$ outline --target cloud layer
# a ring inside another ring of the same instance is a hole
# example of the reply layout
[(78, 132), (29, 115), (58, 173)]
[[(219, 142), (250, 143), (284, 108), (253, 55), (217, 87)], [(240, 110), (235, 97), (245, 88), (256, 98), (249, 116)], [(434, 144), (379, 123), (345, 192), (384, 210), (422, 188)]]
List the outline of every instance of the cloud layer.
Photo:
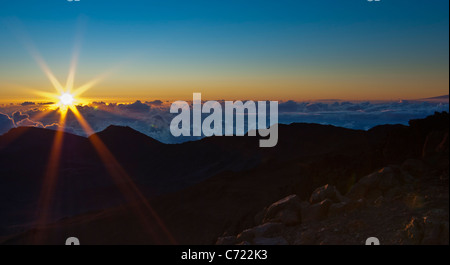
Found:
[(299, 102), (289, 101), (281, 103), (279, 107), (281, 123), (303, 122), (312, 123), (327, 124), (354, 129), (358, 129), (367, 130), (375, 126), (382, 124), (406, 124), (412, 119), (423, 118), (436, 112), (449, 111), (449, 102), (408, 101), (388, 102), (352, 102), (344, 101), (340, 102), (336, 101), (332, 102)]
[[(449, 111), (448, 99), (443, 101), (435, 101), (361, 102), (338, 101), (306, 102), (287, 101), (279, 103), (279, 122), (286, 124), (297, 122), (328, 124), (354, 129), (366, 130), (381, 124), (407, 124), (410, 119), (423, 118), (436, 112)], [(170, 103), (157, 100), (150, 102), (143, 102), (139, 101), (129, 104), (122, 104), (95, 102), (85, 106), (78, 107), (79, 111), (96, 132), (103, 130), (110, 125), (128, 126), (164, 143), (177, 143), (198, 138), (172, 137), (169, 128), (170, 122), (175, 115), (169, 112)], [(27, 101), (26, 104), (0, 106), (0, 134), (4, 134), (12, 128), (20, 126), (30, 126), (53, 129), (62, 129), (59, 123), (59, 111), (50, 111), (46, 105), (37, 105)], [(74, 116), (69, 113), (64, 130), (79, 135), (86, 136), (86, 134)]]

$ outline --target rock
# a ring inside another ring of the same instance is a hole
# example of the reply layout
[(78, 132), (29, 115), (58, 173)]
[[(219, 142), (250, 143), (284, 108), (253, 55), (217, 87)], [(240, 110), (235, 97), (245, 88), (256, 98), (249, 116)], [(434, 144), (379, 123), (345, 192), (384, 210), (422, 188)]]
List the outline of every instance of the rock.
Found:
[(380, 196), (384, 194), (391, 189), (399, 187), (403, 184), (403, 175), (401, 169), (397, 166), (388, 166), (390, 167), (385, 167), (376, 172), (362, 178), (351, 188), (347, 195), (347, 197), (355, 200), (356, 199), (364, 198), (370, 201), (377, 199)]
[(360, 179), (350, 190), (347, 194), (347, 196), (351, 199), (355, 199), (364, 198), (370, 189), (374, 189), (377, 187), (380, 180), (380, 175), (377, 172), (370, 174)]
[(374, 205), (377, 207), (383, 206), (381, 205), (384, 204), (385, 200), (383, 196), (378, 197), (374, 202)]
[(444, 132), (443, 138), (442, 140), (436, 148), (436, 152), (441, 153), (447, 153), (448, 155), (449, 149), (449, 134), (448, 130)]
[(341, 202), (339, 203), (335, 203), (330, 206), (328, 215), (331, 217), (332, 216), (337, 216), (342, 214), (346, 212), (347, 204), (346, 202)]
[(291, 195), (278, 201), (272, 204), (267, 210), (263, 219), (263, 223), (271, 222), (275, 222), (282, 223), (288, 226), (298, 225), (301, 221), (301, 202), (297, 195)]
[(406, 226), (403, 232), (404, 243), (418, 245), (418, 244), (427, 245), (449, 245), (449, 230), (448, 213), (442, 210), (435, 209), (428, 212), (425, 217), (419, 218), (414, 216), (411, 220)]
[(359, 199), (354, 201), (344, 202), (332, 204), (329, 209), (328, 216), (330, 217), (337, 216), (354, 211), (364, 206), (365, 205), (365, 201), (363, 199)]
[(307, 230), (303, 232), (302, 232), (300, 236), (295, 240), (294, 245), (313, 245), (317, 243), (317, 235), (315, 231), (311, 230)]
[(283, 224), (277, 223), (267, 223), (256, 227), (252, 229), (254, 232), (255, 237), (272, 237), (274, 234), (281, 233), (285, 227)]
[(345, 195), (351, 199), (356, 199), (365, 197), (366, 194), (369, 188), (369, 187), (358, 182), (352, 186), (350, 190), (350, 191)]
[(265, 213), (267, 210), (267, 208), (265, 208), (259, 212), (255, 215), (254, 220), (255, 224), (262, 224), (262, 223), (264, 219)]
[(235, 236), (228, 236), (224, 237), (219, 237), (216, 243), (216, 245), (233, 245), (237, 244), (237, 237)]
[(404, 183), (411, 184), (417, 181), (417, 179), (409, 173), (404, 171), (402, 173), (402, 182)]
[(378, 171), (368, 175), (362, 178), (358, 181), (358, 184), (360, 184), (366, 187), (372, 187), (370, 188), (378, 187), (381, 177), (381, 174), (378, 174), (384, 170), (384, 168), (383, 168)]
[(347, 205), (348, 211), (352, 211), (362, 207), (365, 206), (365, 200), (363, 199), (357, 199), (359, 200), (349, 202)]
[(244, 230), (242, 233), (237, 236), (237, 241), (241, 242), (242, 241), (247, 241), (251, 242), (255, 237), (266, 237), (268, 238), (273, 237), (277, 234), (281, 233), (284, 229), (284, 225), (279, 223), (266, 223), (264, 224), (259, 226)]
[(396, 198), (403, 197), (404, 197), (406, 193), (404, 188), (401, 186), (399, 187), (395, 187), (391, 189), (384, 193), (384, 199), (388, 200), (392, 200)]
[(302, 201), (300, 205), (301, 209), (301, 213), (303, 210), (304, 209), (310, 206), (311, 204), (310, 203), (306, 201)]
[(424, 227), (424, 237), (421, 244), (426, 245), (449, 245), (449, 230), (448, 213), (441, 209), (434, 209), (429, 211), (423, 219)]
[(253, 242), (256, 245), (287, 245), (289, 244), (287, 240), (284, 238), (280, 236), (272, 238), (259, 237), (254, 239)]
[(424, 237), (424, 226), (423, 219), (421, 218), (413, 217), (410, 221), (406, 226), (403, 232), (403, 237), (404, 237), (407, 244), (412, 244), (416, 245), (420, 244), (422, 240)]
[(422, 177), (425, 171), (425, 165), (421, 160), (415, 159), (408, 159), (401, 165), (401, 169), (412, 176), (416, 178), (418, 178)]
[(248, 241), (252, 241), (254, 237), (254, 234), (249, 230), (251, 229), (246, 229), (248, 230), (245, 230), (239, 234), (237, 236), (237, 241), (240, 242)]
[(439, 224), (426, 225), (425, 230), (425, 234), (423, 239), (421, 243), (423, 245), (439, 245), (444, 244), (441, 235), (448, 235), (448, 224), (447, 227), (444, 225), (439, 223)]
[(442, 130), (443, 131), (431, 131), (427, 136), (424, 145), (422, 154), (423, 158), (426, 158), (443, 152), (448, 151), (448, 140), (449, 142), (448, 135), (448, 130), (447, 132)]
[(328, 184), (323, 186), (316, 189), (312, 194), (310, 198), (310, 203), (313, 204), (320, 202), (326, 199), (329, 199), (334, 202), (340, 202), (347, 201), (348, 199), (341, 195), (339, 191), (337, 190), (335, 186), (332, 186)]
[(247, 241), (244, 241), (237, 244), (238, 245), (251, 245), (251, 243)]
[(400, 180), (399, 182), (399, 177), (401, 173), (399, 168), (397, 167), (385, 167), (378, 172), (380, 175), (380, 180), (378, 186), (379, 190), (386, 191), (397, 186), (401, 185)]
[[(366, 229), (367, 225), (366, 221), (363, 219), (359, 219), (355, 220), (351, 220), (347, 225), (347, 228), (352, 231), (360, 231)], [(355, 236), (357, 238), (359, 237), (359, 233), (356, 233)]]
[(322, 201), (322, 202), (311, 205), (308, 207), (303, 209), (302, 216), (302, 222), (312, 222), (319, 221), (324, 219), (328, 216), (328, 212), (330, 207), (333, 203), (330, 199), (326, 199)]

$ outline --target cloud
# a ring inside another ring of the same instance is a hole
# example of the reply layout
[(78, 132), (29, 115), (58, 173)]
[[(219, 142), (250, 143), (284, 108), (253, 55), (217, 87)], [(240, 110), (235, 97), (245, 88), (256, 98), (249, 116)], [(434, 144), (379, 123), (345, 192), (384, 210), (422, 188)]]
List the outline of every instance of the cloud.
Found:
[(62, 131), (74, 134), (78, 134), (77, 133), (73, 128), (66, 126), (63, 127), (59, 125), (61, 124), (55, 123), (54, 124), (46, 125), (42, 127), (46, 129)]
[(26, 106), (35, 105), (35, 103), (33, 102), (24, 102), (20, 105), (22, 106)]
[(144, 102), (149, 105), (153, 105), (158, 106), (162, 105), (164, 103), (160, 100), (155, 100), (153, 101), (148, 102)]
[(299, 103), (296, 102), (292, 100), (290, 100), (288, 101), (279, 103), (279, 111), (282, 112), (295, 112), (299, 111)]
[[(449, 102), (408, 101), (364, 102), (337, 101), (305, 102), (290, 101), (279, 102), (279, 122), (286, 124), (295, 122), (327, 124), (349, 128), (366, 130), (381, 124), (408, 124), (408, 120), (423, 118), (436, 112), (449, 111)], [(110, 125), (128, 126), (164, 143), (177, 143), (185, 141), (198, 139), (198, 137), (185, 138), (181, 137), (176, 138), (171, 135), (169, 125), (175, 114), (169, 113), (170, 103), (160, 101), (146, 102), (137, 101), (130, 104), (122, 104), (98, 102), (94, 102), (86, 106), (78, 106), (79, 111), (95, 132), (102, 131)], [(0, 133), (4, 133), (14, 126), (13, 118), (18, 126), (32, 126), (65, 131), (79, 135), (88, 136), (73, 115), (68, 114), (64, 129), (59, 126), (59, 111), (54, 111), (41, 115), (48, 111), (45, 106), (37, 106), (26, 107), (17, 105), (12, 107), (10, 106), (0, 107), (0, 112), (5, 113), (0, 116)], [(43, 117), (36, 121), (33, 117)], [(223, 106), (224, 102), (219, 102)]]
[[(88, 105), (89, 106), (78, 107), (80, 113), (90, 125), (94, 131), (100, 131), (112, 125), (128, 126), (162, 142), (171, 143), (176, 143), (184, 140), (180, 138), (176, 138), (171, 135), (169, 126), (173, 115), (169, 111), (167, 105), (162, 105), (157, 108), (153, 108), (139, 101), (131, 104), (119, 104), (112, 103), (108, 104), (103, 102), (94, 102)], [(66, 126), (70, 127), (75, 134), (86, 136), (86, 134), (80, 126), (74, 115), (67, 115)]]
[(21, 121), (30, 117), (29, 116), (28, 114), (22, 114), (21, 111), (17, 111), (12, 114), (12, 118), (16, 124)]
[(361, 129), (366, 130), (381, 124), (408, 124), (409, 120), (414, 119), (423, 118), (436, 112), (449, 111), (449, 104), (440, 102), (408, 101), (364, 102), (335, 101), (329, 102), (302, 102), (289, 101), (280, 103), (279, 114), (279, 119), (280, 123), (288, 123), (298, 122), (327, 124), (354, 129)]
[(0, 134), (3, 134), (7, 132), (11, 129), (15, 127), (14, 121), (7, 115), (2, 113), (0, 113)]
[(18, 122), (16, 122), (16, 127), (37, 127), (44, 128), (44, 126), (41, 122), (35, 121), (30, 120), (29, 118), (25, 118)]
[(151, 107), (149, 105), (145, 104), (138, 100), (134, 103), (130, 104), (121, 104), (120, 103), (119, 108), (133, 112), (149, 112)]

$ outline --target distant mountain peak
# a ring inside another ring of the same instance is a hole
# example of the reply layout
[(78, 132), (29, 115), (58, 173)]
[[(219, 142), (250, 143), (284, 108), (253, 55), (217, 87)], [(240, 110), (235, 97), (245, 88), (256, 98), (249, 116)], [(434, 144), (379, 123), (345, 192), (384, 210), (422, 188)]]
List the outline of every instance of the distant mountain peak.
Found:
[(146, 135), (128, 126), (112, 125), (110, 125), (102, 131), (95, 133), (102, 139), (107, 140), (116, 141), (119, 139), (126, 139), (129, 141), (132, 139), (143, 141), (148, 143), (157, 144), (162, 144), (162, 143), (153, 138)]
[(130, 130), (137, 131), (132, 128), (128, 126), (114, 125), (110, 125), (102, 131), (104, 131), (122, 130)]
[(419, 101), (425, 101), (439, 103), (448, 103), (449, 101), (449, 95), (447, 94), (448, 95), (443, 95), (439, 96), (426, 98), (416, 100)]
[(435, 97), (427, 98), (425, 99), (449, 99), (449, 95), (448, 94), (446, 95), (439, 96)]
[[(5, 137), (26, 135), (43, 136), (49, 136), (53, 137), (55, 133), (56, 134), (57, 130), (50, 129), (37, 127), (29, 126), (18, 126), (20, 127), (13, 128), (3, 135), (1, 136)], [(86, 138), (81, 136), (73, 134), (69, 132), (63, 131), (64, 135), (67, 135), (71, 137), (80, 138)]]
[(99, 132), (96, 133), (99, 134), (114, 134), (118, 133), (135, 134), (141, 134), (140, 132), (128, 126), (112, 125), (110, 125), (103, 130)]

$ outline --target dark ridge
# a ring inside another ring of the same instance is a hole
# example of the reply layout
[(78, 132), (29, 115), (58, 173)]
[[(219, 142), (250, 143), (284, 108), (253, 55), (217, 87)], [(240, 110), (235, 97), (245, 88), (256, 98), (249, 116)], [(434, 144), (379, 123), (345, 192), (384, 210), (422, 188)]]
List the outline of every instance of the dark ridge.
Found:
[[(138, 141), (143, 141), (148, 144), (150, 143), (155, 145), (159, 145), (164, 144), (136, 130), (128, 126), (123, 126), (111, 125), (104, 129), (104, 130), (97, 133), (95, 134), (97, 135), (101, 138), (105, 140), (110, 140), (114, 139), (115, 141), (132, 140), (137, 142)], [(121, 138), (116, 138), (116, 137), (120, 137)]]
[(445, 100), (445, 99), (449, 100), (449, 95), (444, 95), (440, 96), (427, 98), (424, 99), (428, 100), (432, 100), (434, 99)]
[[(410, 126), (394, 125), (377, 126), (368, 131), (354, 130), (327, 125), (309, 124), (279, 125), (279, 144), (273, 148), (259, 148), (258, 137), (211, 137), (187, 143), (170, 145), (161, 143), (128, 127), (112, 126), (96, 134), (103, 142), (158, 213), (181, 244), (210, 244), (226, 231), (237, 232), (253, 225), (253, 217), (266, 206), (289, 194), (296, 194), (304, 201), (318, 187), (327, 184), (333, 185), (344, 194), (361, 178), (387, 165), (399, 165), (409, 159), (421, 160), (440, 172), (446, 170), (448, 177), (448, 159), (448, 113), (443, 112), (424, 119), (411, 121)], [(117, 206), (125, 203), (124, 198), (109, 174), (91, 143), (92, 137), (86, 138), (64, 133), (64, 141), (60, 156), (50, 222), (55, 224), (47, 231), (49, 235), (48, 243), (57, 244), (66, 233), (79, 233), (89, 239), (91, 243), (159, 243), (145, 236), (135, 215)], [(56, 131), (34, 128), (17, 128), (0, 137), (0, 236), (20, 234), (15, 242), (28, 242), (36, 215), (36, 207), (44, 180)], [(124, 227), (133, 227), (133, 229), (118, 229)], [(446, 155), (447, 160), (440, 159)]]

